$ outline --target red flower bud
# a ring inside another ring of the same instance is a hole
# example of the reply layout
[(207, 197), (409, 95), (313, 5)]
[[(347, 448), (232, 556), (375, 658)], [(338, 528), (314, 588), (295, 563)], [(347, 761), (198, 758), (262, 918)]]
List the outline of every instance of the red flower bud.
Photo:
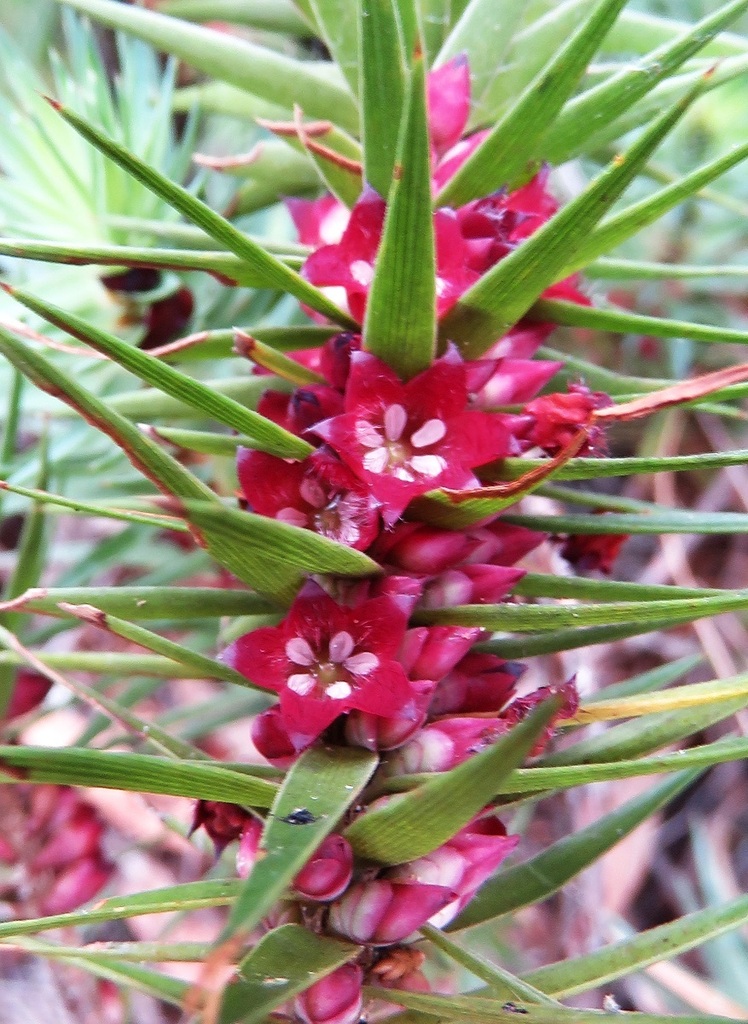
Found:
[(342, 835), (332, 834), (326, 837), (311, 859), (294, 879), (293, 886), (294, 890), (305, 898), (322, 902), (334, 900), (341, 895), (350, 883), (353, 869), (353, 853), (349, 843)]
[(221, 853), (229, 843), (239, 838), (243, 831), (253, 819), (250, 814), (238, 805), (215, 801), (199, 800), (195, 806), (190, 834), (202, 827), (214, 843), (217, 856)]
[(495, 718), (471, 718), (461, 717), (441, 720), (424, 728), (404, 746), (399, 749), (388, 759), (387, 772), (392, 775), (447, 771), (494, 743), (508, 728), (507, 723)]
[(352, 711), (346, 718), (345, 735), (349, 743), (374, 751), (395, 749), (405, 743), (421, 728), (426, 718), (435, 684), (429, 680), (416, 680), (411, 683), (412, 698), (398, 713), (397, 717), (387, 718), (365, 712)]
[(95, 896), (110, 878), (114, 868), (99, 855), (78, 860), (70, 865), (56, 876), (54, 881), (41, 903), (40, 910), (43, 915), (52, 915), (66, 913), (75, 909)]
[(330, 925), (336, 932), (360, 944), (388, 945), (402, 941), (455, 898), (456, 894), (449, 887), (395, 882), (380, 879), (369, 882), (359, 883), (349, 888), (342, 898), (330, 908)]
[(363, 1006), (361, 990), (363, 981), (363, 971), (358, 965), (345, 964), (313, 985), (294, 999), (294, 1011), (305, 1024), (358, 1024)]

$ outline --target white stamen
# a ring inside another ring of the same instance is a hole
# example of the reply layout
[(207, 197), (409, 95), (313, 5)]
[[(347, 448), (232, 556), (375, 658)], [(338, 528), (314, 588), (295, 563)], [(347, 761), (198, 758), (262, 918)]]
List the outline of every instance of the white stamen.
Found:
[(393, 404), (387, 408), (384, 414), (384, 426), (386, 438), (390, 441), (395, 441), (399, 440), (407, 423), (407, 413), (403, 406), (399, 404)]
[(382, 445), (383, 439), (381, 432), (375, 428), (372, 424), (365, 420), (360, 420), (356, 422), (355, 431), (357, 441), (363, 446), (367, 448), (376, 448)]
[(437, 477), (446, 467), (446, 462), (442, 457), (434, 455), (425, 455), (421, 456), (415, 456), (410, 459), (410, 465), (414, 471), (424, 476), (431, 477)]
[(344, 667), (350, 672), (356, 675), (367, 675), (376, 669), (379, 665), (379, 660), (377, 656), (370, 652), (362, 652), (348, 658), (344, 663)]
[(388, 464), (389, 454), (387, 448), (380, 447), (365, 453), (363, 460), (363, 466), (367, 471), (375, 473), (382, 473)]
[(446, 426), (443, 421), (436, 419), (431, 419), (426, 422), (416, 431), (411, 435), (411, 442), (414, 447), (421, 448), (434, 444), (443, 438), (446, 433)]
[(299, 491), (302, 498), (315, 508), (320, 508), (324, 506), (326, 502), (325, 494), (322, 488), (318, 482), (309, 478), (305, 478), (301, 483)]
[(336, 634), (330, 639), (329, 646), (329, 655), (331, 660), (335, 663), (344, 662), (352, 653), (355, 645), (353, 639), (349, 633), (345, 631), (341, 631)]
[(373, 278), (373, 265), (363, 260), (356, 260), (350, 266), (350, 273), (354, 280), (359, 284), (365, 287), (369, 285)]
[(288, 678), (287, 682), (288, 688), (298, 695), (305, 696), (311, 693), (314, 689), (316, 682), (315, 677), (309, 674), (294, 674)]
[(303, 513), (296, 509), (289, 507), (281, 509), (276, 515), (274, 519), (288, 524), (302, 528), (307, 526), (307, 518)]
[(315, 655), (307, 641), (301, 637), (296, 637), (289, 640), (286, 644), (285, 648), (286, 654), (290, 661), (297, 665), (308, 666), (315, 664), (316, 660)]
[(337, 700), (346, 699), (352, 692), (352, 687), (347, 683), (343, 681), (336, 681), (336, 682), (327, 687), (325, 692), (328, 697)]

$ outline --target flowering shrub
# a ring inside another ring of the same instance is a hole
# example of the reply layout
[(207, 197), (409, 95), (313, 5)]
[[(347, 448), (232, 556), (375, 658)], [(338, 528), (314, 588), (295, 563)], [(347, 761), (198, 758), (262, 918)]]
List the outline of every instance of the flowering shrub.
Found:
[[(700, 95), (740, 71), (738, 58), (715, 71), (704, 46), (737, 47), (739, 37), (719, 35), (748, 4), (737, 0), (690, 28), (657, 21), (664, 41), (649, 53), (646, 18), (622, 16), (623, 0), (603, 0), (590, 11), (543, 5), (522, 24), (497, 26), (492, 5), (331, 1), (237, 5), (249, 36), (231, 22), (195, 28), (189, 0), (132, 6), (108, 0), (64, 0), (71, 7), (166, 51), (219, 81), (183, 86), (173, 105), (204, 101), (204, 141), (226, 113), (249, 115), (265, 132), (252, 153), (197, 162), (242, 175), (238, 187), (178, 181), (177, 164), (136, 129), (143, 110), (135, 67), (152, 68), (150, 51), (122, 49), (122, 78), (113, 90), (85, 28), (68, 22), (72, 51), (87, 55), (79, 90), (72, 70), (39, 116), (46, 128), (10, 163), (0, 205), (24, 204), (23, 169), (41, 175), (34, 145), (64, 168), (65, 139), (91, 148), (98, 160), (85, 184), (100, 236), (94, 241), (49, 228), (54, 241), (0, 238), (0, 252), (21, 261), (5, 285), (16, 319), (0, 316), (0, 351), (13, 371), (3, 459), (24, 458), (22, 378), (66, 405), (128, 457), (131, 471), (58, 417), (49, 428), (54, 459), (39, 440), (36, 484), (11, 472), (2, 489), (36, 504), (10, 545), (19, 566), (6, 582), (0, 638), (10, 658), (0, 664), (4, 736), (0, 769), (12, 784), (14, 828), (0, 838), (0, 876), (10, 913), (0, 939), (87, 921), (89, 901), (114, 880), (102, 820), (75, 787), (100, 787), (192, 799), (191, 842), (207, 835), (219, 876), (96, 903), (96, 921), (219, 906), (208, 943), (129, 943), (66, 952), (39, 941), (32, 948), (171, 1003), (209, 1024), (274, 1020), (297, 1024), (351, 1024), (371, 1020), (593, 1021), (559, 1001), (652, 963), (654, 949), (684, 950), (728, 927), (717, 913), (701, 918), (521, 977), (449, 937), (549, 897), (695, 779), (694, 769), (745, 756), (745, 740), (718, 741), (657, 758), (647, 756), (748, 705), (743, 677), (646, 694), (647, 687), (679, 680), (681, 669), (626, 681), (610, 699), (589, 700), (565, 662), (534, 660), (746, 607), (746, 592), (577, 578), (570, 571), (612, 573), (630, 533), (745, 531), (743, 518), (701, 520), (659, 504), (558, 486), (558, 482), (691, 467), (674, 457), (622, 457), (611, 427), (684, 405), (724, 413), (748, 376), (744, 364), (649, 380), (582, 358), (595, 348), (578, 332), (567, 352), (544, 348), (556, 327), (745, 343), (741, 330), (646, 316), (611, 306), (594, 280), (616, 265), (598, 259), (748, 155), (747, 146), (628, 206), (614, 206), (654, 153)], [(583, 783), (663, 772), (685, 769), (532, 858), (526, 824), (536, 797)], [(127, 524), (71, 568), (44, 567), (45, 504)], [(162, 678), (213, 680), (208, 707), (187, 713), (189, 729), (153, 695)], [(71, 265), (91, 278), (85, 303), (34, 285), (30, 260)], [(34, 733), (66, 689), (92, 714), (58, 747)], [(155, 210), (122, 207), (96, 186), (109, 175), (158, 199)], [(155, 680), (123, 691), (69, 680), (67, 668)], [(645, 720), (636, 737), (627, 725), (566, 744), (560, 738), (584, 724), (627, 718)], [(79, 631), (65, 651), (26, 612), (59, 617)], [(488, 986), (464, 995), (458, 975), (440, 977), (436, 951)], [(631, 131), (634, 139), (587, 182), (587, 163)], [(68, 495), (64, 468), (79, 444), (91, 456)], [(152, 530), (148, 571), (128, 546)], [(194, 966), (188, 982), (156, 965), (181, 959)], [(487, 31), (502, 34), (506, 57), (486, 57)], [(243, 720), (239, 758), (220, 727)], [(197, 360), (237, 360), (215, 380)], [(744, 462), (732, 452), (711, 457), (710, 467)], [(560, 502), (577, 503), (597, 514), (563, 513)], [(125, 392), (121, 369), (147, 387)], [(667, 273), (635, 260), (631, 274)], [(745, 907), (735, 904), (729, 925), (745, 923)], [(628, 61), (633, 39), (644, 64)]]

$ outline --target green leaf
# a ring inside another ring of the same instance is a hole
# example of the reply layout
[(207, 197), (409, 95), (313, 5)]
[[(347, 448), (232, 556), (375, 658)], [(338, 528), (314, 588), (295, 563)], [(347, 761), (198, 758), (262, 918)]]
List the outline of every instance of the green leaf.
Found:
[(462, 54), (469, 54), (471, 81), (471, 103), (472, 109), (469, 127), (475, 127), (486, 123), (493, 117), (495, 84), (500, 83), (513, 56), (510, 51), (513, 38), (524, 13), (524, 5), (517, 3), (497, 4), (495, 0), (470, 0), (445, 41), (433, 64), (437, 67)]
[(347, 130), (356, 131), (357, 115), (354, 101), (349, 91), (340, 80), (331, 65), (298, 60), (278, 52), (225, 33), (218, 33), (139, 7), (123, 6), (113, 0), (60, 0), (67, 5), (112, 28), (123, 30), (184, 61), (208, 75), (231, 84), (286, 108), (290, 112), (296, 102), (301, 104), (310, 116), (325, 118), (333, 110), (338, 123)]
[[(641, 620), (643, 604), (638, 601), (622, 601), (589, 605), (577, 604), (573, 606), (531, 605), (469, 605), (424, 609), (414, 615), (413, 621), (421, 626), (438, 624), (476, 626), (512, 632), (528, 632), (557, 629), (561, 627), (622, 624)], [(735, 591), (727, 596), (711, 597), (647, 601), (647, 616), (659, 623), (693, 621), (699, 618), (748, 607), (748, 591)]]
[(442, 336), (454, 339), (468, 358), (477, 357), (529, 310), (543, 290), (555, 280), (587, 239), (591, 230), (641, 170), (652, 152), (675, 125), (698, 95), (700, 90), (694, 90), (679, 103), (665, 112), (635, 141), (622, 157), (616, 159), (588, 185), (586, 189), (489, 271), (465, 293), (442, 321)]
[(265, 807), (272, 805), (278, 786), (266, 780), (250, 776), (215, 765), (199, 762), (177, 762), (168, 758), (126, 753), (112, 753), (98, 750), (20, 746), (1, 746), (0, 751), (0, 775), (7, 768), (12, 769), (6, 776), (8, 782), (54, 783), (64, 785), (85, 786), (164, 794)]
[(24, 594), (23, 608), (30, 612), (55, 612), (60, 603), (93, 605), (108, 614), (134, 619), (153, 620), (169, 620), (262, 614), (273, 610), (273, 606), (255, 594), (234, 590), (205, 587), (175, 587), (121, 586), (108, 587), (34, 588)]
[[(315, 25), (323, 40), (353, 91), (354, 95), (358, 95), (360, 71), (358, 59), (358, 5), (345, 0), (296, 0), (296, 5), (309, 20)], [(327, 114), (335, 107), (327, 107)], [(328, 116), (323, 111), (320, 116)]]
[(486, 883), (477, 895), (447, 930), (460, 930), (500, 916), (543, 899), (560, 889), (565, 883), (599, 858), (650, 816), (658, 811), (699, 776), (697, 771), (689, 771), (665, 780), (643, 794), (634, 798), (590, 825), (559, 841), (528, 861), (502, 871)]
[(573, 91), (605, 35), (628, 0), (601, 0), (590, 16), (556, 51), (549, 62), (493, 126), (488, 135), (445, 185), (435, 201), (435, 205), (459, 206), (479, 197), (490, 194), (502, 186), (515, 187), (523, 180), (530, 177), (538, 165), (534, 158), (544, 135)]
[(232, 1024), (239, 1021), (243, 1024), (261, 1024), (269, 1013), (291, 998), (358, 955), (360, 947), (318, 935), (299, 925), (287, 924), (275, 929), (263, 936), (237, 968), (241, 981), (230, 984), (225, 991), (218, 1020), (220, 1024)]
[[(574, 458), (553, 473), (553, 480), (582, 480), (621, 476), (632, 476), (647, 473), (701, 470), (748, 463), (748, 448), (725, 452), (705, 452), (693, 455), (662, 457), (599, 458)], [(545, 459), (510, 458), (502, 460), (500, 479), (515, 479), (527, 472), (542, 466)]]
[[(62, 671), (78, 671), (117, 676), (122, 679), (135, 676), (147, 676), (157, 678), (167, 678), (204, 679), (213, 677), (199, 670), (192, 670), (169, 659), (151, 655), (125, 654), (114, 652), (85, 652), (53, 653), (34, 649), (29, 652), (46, 666)], [(0, 651), (0, 665), (20, 666), (28, 663), (16, 652)]]
[(748, 143), (734, 148), (729, 152), (680, 178), (672, 184), (604, 219), (590, 235), (573, 259), (568, 262), (564, 270), (564, 276), (586, 266), (594, 259), (609, 252), (643, 228), (657, 220), (670, 210), (695, 195), (709, 183), (743, 161), (748, 157)]
[(526, 975), (526, 979), (559, 997), (567, 997), (607, 983), (620, 977), (642, 970), (651, 964), (670, 959), (743, 925), (748, 921), (748, 896), (741, 896), (728, 904), (698, 911), (586, 955), (541, 967)]
[[(194, 420), (196, 416), (194, 408), (153, 388), (142, 388), (133, 392), (124, 392), (113, 396), (108, 401), (109, 407), (128, 417), (143, 422), (161, 418)], [(203, 382), (205, 386), (250, 407), (254, 406), (269, 385), (268, 377), (248, 376), (229, 379), (208, 380)], [(290, 392), (292, 387), (281, 380), (272, 380), (273, 390)]]
[(317, 534), (268, 517), (198, 502), (182, 503), (183, 511), (195, 529), (199, 531), (212, 554), (258, 593), (281, 603), (290, 603), (295, 596), (303, 576), (314, 573), (324, 573), (339, 576), (366, 577), (381, 572), (380, 566), (365, 554)]
[(748, 674), (740, 674), (732, 677), (675, 687), (655, 693), (617, 698), (603, 698), (581, 706), (569, 722), (575, 724), (585, 724), (590, 722), (645, 715), (676, 709), (700, 707), (732, 701), (736, 698), (743, 699), (748, 692)]
[(65, 914), (16, 921), (0, 922), (0, 940), (54, 929), (105, 922), (146, 915), (173, 912), (186, 912), (231, 904), (243, 884), (237, 878), (193, 882), (129, 895), (112, 897), (100, 901), (93, 907)]
[[(197, 226), (201, 228), (224, 247), (244, 261), (248, 270), (260, 275), (270, 286), (287, 292), (336, 322), (349, 327), (356, 327), (355, 322), (324, 295), (216, 212), (181, 186), (173, 182), (124, 147), (89, 124), (73, 111), (55, 101), (54, 105), (60, 116), (91, 144)], [(109, 6), (111, 0), (63, 0), (88, 5)], [(156, 18), (162, 16), (127, 6), (125, 11)], [(119, 4), (111, 3), (114, 8), (119, 9)], [(221, 38), (224, 34), (210, 33)], [(193, 26), (183, 26), (191, 30)]]
[[(582, 327), (617, 333), (639, 333), (668, 338), (688, 338), (692, 341), (748, 344), (748, 332), (725, 328), (713, 327), (696, 323), (639, 315), (613, 309), (602, 309), (583, 306), (560, 300), (540, 300), (532, 306), (531, 319), (550, 321), (567, 326)], [(718, 392), (708, 396), (712, 400)]]
[(464, 762), (450, 772), (435, 776), (408, 794), (394, 797), (385, 806), (370, 810), (351, 824), (344, 833), (359, 856), (385, 864), (403, 863), (429, 853), (445, 842), (465, 825), (490, 802), (502, 780), (528, 754), (540, 734), (558, 709), (558, 699), (546, 702), (489, 748)]
[(305, 36), (309, 34), (309, 26), (300, 16), (292, 0), (164, 0), (159, 5), (159, 12), (171, 17), (198, 22), (222, 21), (267, 31), (271, 31)]
[(271, 453), (283, 458), (304, 458), (314, 450), (312, 446), (266, 418), (213, 391), (204, 384), (184, 374), (147, 353), (91, 325), (81, 318), (14, 287), (10, 292), (18, 301), (44, 318), (113, 360), (141, 379), (180, 401), (193, 407), (202, 413), (254, 438), (256, 444)]
[(692, 588), (664, 585), (651, 585), (609, 580), (589, 579), (578, 577), (563, 577), (552, 574), (527, 573), (513, 588), (512, 594), (531, 597), (547, 597), (610, 600), (640, 600), (716, 596), (724, 592), (717, 589), (703, 588)]
[[(400, 1005), (429, 1012), (440, 1022), (475, 1024), (517, 1024), (517, 1015), (522, 1014), (526, 1024), (604, 1024), (610, 1020), (610, 1012), (560, 1007), (543, 1007), (531, 1004), (520, 1004), (508, 1007), (502, 1000), (493, 1000), (472, 995), (464, 996), (442, 996), (397, 990), (397, 1001)], [(737, 1024), (737, 1020), (711, 1015), (685, 1016), (681, 1015), (661, 1015), (633, 1012), (626, 1014), (625, 1020), (633, 1024)], [(373, 986), (365, 986), (364, 995), (370, 998), (380, 997), (381, 990)]]
[(398, 140), (406, 88), (406, 73), (401, 24), (395, 0), (361, 0), (360, 9), (361, 15), (360, 52), (363, 134), (365, 179), (381, 196), (389, 194), (398, 148)]
[(409, 379), (430, 366), (435, 355), (436, 327), (435, 258), (433, 221), (431, 207), (430, 162), (423, 61), (419, 56), (414, 62), (399, 142), (396, 173), (389, 193), (382, 240), (377, 256), (363, 330), (364, 346), (385, 362), (403, 379)]
[(748, 0), (735, 0), (688, 28), (682, 35), (649, 53), (632, 67), (628, 64), (619, 72), (606, 78), (600, 85), (586, 91), (569, 103), (542, 142), (545, 159), (555, 164), (563, 162), (585, 152), (590, 142), (591, 126), (610, 124), (640, 99), (648, 94), (657, 83), (670, 76), (729, 24), (748, 8)]
[(127, 420), (112, 409), (110, 403), (104, 403), (85, 390), (60, 370), (0, 326), (0, 352), (37, 386), (70, 405), (89, 422), (108, 436), (119, 446), (137, 469), (168, 494), (181, 499), (187, 498), (217, 504), (216, 495), (157, 445), (145, 437)]
[(586, 535), (621, 534), (688, 534), (701, 535), (741, 533), (748, 532), (748, 515), (737, 513), (698, 513), (681, 509), (664, 509), (654, 506), (653, 510), (640, 513), (607, 513), (603, 516), (584, 514), (537, 515), (508, 515), (504, 517), (506, 522), (555, 533), (559, 532)]
[[(377, 765), (377, 756), (359, 748), (312, 747), (303, 753), (290, 769), (268, 815), (260, 846), (265, 855), (257, 860), (232, 909), (228, 924), (222, 935), (222, 941), (237, 933), (247, 934), (261, 921), (273, 904), (281, 897), (295, 876), (324, 838), (335, 829), (340, 819), (350, 805), (356, 801)], [(283, 819), (299, 808), (308, 809), (315, 818), (306, 824), (294, 824)]]
[(608, 280), (685, 280), (709, 278), (742, 279), (748, 277), (748, 266), (730, 264), (714, 265), (699, 265), (675, 263), (661, 263), (637, 260), (601, 258), (585, 267), (585, 274), (588, 278)]
[(70, 265), (92, 265), (126, 267), (153, 267), (183, 271), (200, 270), (213, 274), (225, 283), (258, 288), (272, 286), (272, 282), (254, 268), (248, 268), (244, 261), (235, 255), (212, 250), (200, 251), (180, 249), (141, 248), (132, 246), (85, 244), (70, 245), (26, 239), (4, 238), (0, 240), (0, 255)]

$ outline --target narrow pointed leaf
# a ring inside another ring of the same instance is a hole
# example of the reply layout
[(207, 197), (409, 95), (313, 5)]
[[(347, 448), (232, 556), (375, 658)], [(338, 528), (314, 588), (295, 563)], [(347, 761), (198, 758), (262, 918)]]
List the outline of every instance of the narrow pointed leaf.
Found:
[[(581, 1010), (564, 1007), (549, 1007), (523, 1003), (507, 1006), (506, 1002), (471, 995), (465, 996), (444, 996), (405, 991), (397, 991), (398, 1004), (417, 1010), (421, 1009), (431, 1013), (440, 1022), (475, 1024), (517, 1024), (517, 1014), (523, 1015), (527, 1024), (605, 1024), (610, 1018), (610, 1012), (598, 1010)], [(625, 1020), (633, 1024), (737, 1024), (736, 1020), (714, 1015), (666, 1015), (632, 1012), (626, 1014)], [(373, 986), (366, 986), (363, 992), (371, 998), (376, 998), (380, 990)]]
[[(554, 473), (554, 480), (582, 480), (621, 476), (630, 476), (648, 473), (700, 470), (748, 463), (748, 448), (725, 452), (704, 452), (700, 454), (663, 457), (585, 458), (572, 459)], [(501, 470), (502, 478), (515, 479), (529, 470), (542, 465), (545, 460), (520, 458), (503, 459)]]
[(671, 959), (712, 939), (745, 925), (748, 920), (748, 896), (742, 896), (725, 905), (706, 908), (603, 948), (590, 954), (539, 968), (525, 976), (545, 991), (563, 998), (603, 985), (618, 978), (644, 969), (651, 964)]
[(257, 288), (272, 287), (274, 283), (255, 268), (250, 268), (237, 256), (212, 250), (200, 251), (181, 249), (167, 249), (91, 244), (68, 245), (27, 239), (3, 238), (0, 242), (0, 255), (70, 265), (92, 265), (126, 267), (153, 267), (183, 271), (192, 270), (204, 271), (214, 275), (225, 283)]
[(730, 264), (712, 265), (701, 265), (673, 263), (662, 263), (639, 260), (600, 258), (585, 267), (585, 276), (589, 278), (608, 280), (666, 280), (670, 279), (693, 280), (719, 278), (729, 279), (733, 278), (742, 279), (748, 277), (748, 266)]
[[(587, 266), (590, 261), (608, 252), (646, 226), (657, 220), (671, 209), (695, 195), (709, 183), (748, 158), (748, 143), (737, 147), (645, 198), (604, 219), (592, 232), (573, 259), (567, 263), (564, 269), (564, 275)], [(679, 264), (673, 264), (675, 270)]]
[(198, 22), (224, 21), (264, 30), (307, 36), (310, 30), (309, 26), (299, 14), (292, 0), (165, 0), (159, 4), (160, 12), (171, 17)]
[[(116, 676), (120, 679), (138, 676), (145, 676), (157, 679), (163, 678), (204, 679), (213, 677), (201, 670), (191, 669), (168, 658), (152, 655), (126, 654), (115, 652), (87, 652), (51, 653), (30, 648), (30, 653), (40, 662), (50, 668), (62, 671), (77, 671)], [(14, 652), (0, 651), (0, 665), (17, 667), (28, 663), (22, 656)]]
[(548, 597), (599, 600), (637, 600), (648, 601), (653, 599), (686, 598), (714, 596), (730, 596), (730, 592), (722, 591), (715, 588), (684, 587), (660, 584), (639, 584), (634, 582), (559, 576), (552, 574), (528, 573), (513, 586), (513, 594), (530, 597)]
[(593, 863), (645, 820), (659, 810), (698, 777), (699, 772), (691, 770), (666, 780), (590, 825), (559, 841), (528, 861), (505, 870), (487, 882), (470, 904), (447, 929), (459, 930), (497, 917), (543, 899), (555, 892), (586, 867)]
[[(243, 1024), (259, 1024), (266, 1020), (266, 1015), (343, 964), (357, 956), (360, 947), (318, 935), (299, 925), (287, 924), (275, 929), (262, 937), (253, 949), (240, 963), (237, 969), (241, 980), (229, 985), (224, 994), (218, 1024), (232, 1024), (239, 1021)], [(273, 979), (274, 984), (268, 985), (268, 979)]]
[(479, 355), (528, 311), (543, 290), (555, 280), (586, 240), (591, 230), (641, 170), (652, 152), (683, 115), (699, 93), (696, 90), (656, 120), (627, 151), (594, 179), (586, 189), (487, 273), (465, 293), (442, 322), (442, 337), (454, 339), (466, 355), (472, 357)]
[(605, 35), (628, 0), (601, 0), (589, 17), (556, 52), (546, 66), (491, 129), (489, 134), (445, 186), (435, 201), (436, 205), (459, 206), (481, 196), (487, 195), (506, 185), (511, 188), (530, 176), (537, 167), (532, 166), (540, 141), (573, 91)]
[[(326, 835), (333, 831), (348, 807), (355, 802), (377, 765), (377, 756), (364, 749), (312, 747), (300, 756), (291, 768), (273, 804), (264, 829), (260, 847), (265, 855), (257, 860), (232, 909), (228, 924), (222, 935), (223, 941), (236, 933), (247, 934), (261, 921)], [(299, 808), (308, 809), (315, 819), (305, 824), (293, 824), (283, 819)]]
[(358, 96), (359, 88), (360, 69), (358, 59), (358, 7), (347, 0), (296, 0), (295, 6), (314, 24), (326, 45), (349, 84), (354, 94)]
[(93, 605), (109, 614), (133, 620), (176, 620), (196, 618), (263, 614), (273, 610), (271, 605), (254, 594), (236, 590), (201, 587), (174, 587), (123, 586), (109, 587), (34, 588), (19, 596), (16, 606), (30, 612), (48, 613), (58, 611), (60, 603)]
[(724, 534), (748, 532), (748, 515), (737, 513), (699, 513), (681, 509), (665, 509), (656, 506), (641, 513), (608, 513), (603, 517), (585, 514), (537, 515), (506, 515), (506, 521), (518, 525), (528, 526), (533, 529), (589, 535), (616, 534), (660, 534), (664, 533), (691, 534)]
[[(144, 422), (162, 418), (195, 420), (196, 414), (194, 407), (186, 404), (154, 388), (142, 388), (136, 391), (119, 393), (109, 400), (108, 405), (119, 412), (124, 416)], [(255, 407), (263, 393), (268, 389), (268, 377), (249, 376), (231, 379), (227, 378), (203, 381), (206, 387), (235, 400), (249, 408)], [(280, 380), (272, 380), (273, 390), (290, 392), (291, 386)]]
[(118, 920), (152, 914), (198, 910), (229, 904), (240, 890), (241, 882), (235, 878), (194, 882), (101, 900), (93, 907), (80, 911), (28, 920), (0, 922), (0, 940), (47, 930)]
[(324, 117), (333, 109), (342, 127), (355, 131), (357, 124), (356, 108), (351, 94), (329, 64), (300, 61), (278, 52), (225, 33), (219, 33), (139, 7), (124, 6), (112, 0), (60, 0), (67, 5), (111, 28), (120, 29), (149, 43), (156, 48), (178, 57), (204, 73), (291, 110), (295, 102), (302, 103), (311, 116)]
[(314, 533), (271, 518), (233, 509), (217, 508), (209, 503), (187, 503), (182, 505), (184, 513), (194, 528), (202, 534), (212, 553), (219, 552), (221, 561), (259, 594), (283, 603), (293, 600), (303, 575), (315, 573), (359, 577), (370, 576), (381, 572), (379, 565), (365, 554)]
[(429, 143), (422, 58), (416, 58), (413, 67), (398, 149), (397, 172), (390, 190), (383, 233), (368, 301), (363, 333), (365, 347), (393, 368), (401, 378), (409, 379), (430, 366), (435, 355), (436, 313), (434, 231), (431, 210)]
[(313, 450), (312, 446), (266, 418), (247, 409), (231, 399), (213, 392), (210, 388), (149, 354), (93, 326), (77, 316), (18, 289), (12, 289), (12, 294), (18, 301), (44, 318), (113, 360), (143, 380), (180, 401), (190, 405), (204, 414), (253, 437), (265, 450), (284, 458), (303, 458)]
[(464, 826), (490, 802), (502, 780), (529, 752), (540, 734), (558, 708), (558, 701), (550, 699), (488, 749), (469, 759), (448, 773), (436, 776), (406, 795), (395, 797), (385, 806), (371, 810), (350, 825), (344, 834), (359, 856), (385, 864), (398, 864), (423, 856), (440, 846)]
[(398, 147), (398, 139), (406, 89), (406, 73), (402, 35), (397, 5), (393, 0), (361, 0), (360, 56), (365, 180), (383, 197), (389, 193)]
[(124, 452), (136, 468), (169, 495), (217, 504), (217, 500), (210, 490), (157, 445), (145, 437), (125, 418), (81, 387), (60, 370), (0, 326), (0, 352), (37, 386), (68, 404), (87, 420), (112, 439)]
[(7, 781), (18, 782), (20, 778), (27, 782), (95, 787), (164, 794), (266, 807), (270, 806), (277, 794), (277, 786), (265, 780), (249, 776), (212, 764), (193, 762), (179, 762), (166, 758), (135, 754), (124, 754), (95, 750), (18, 746), (2, 746), (0, 750), (0, 775), (8, 768)]
[[(227, 249), (244, 261), (248, 270), (262, 276), (269, 286), (285, 291), (336, 322), (352, 327), (356, 324), (322, 293), (297, 274), (183, 187), (173, 182), (124, 147), (89, 124), (72, 110), (55, 102), (55, 106), (62, 118), (84, 138), (101, 152)], [(137, 8), (127, 7), (123, 10), (141, 13), (147, 16), (160, 17)], [(108, 5), (111, 0), (81, 0), (81, 2)], [(120, 4), (112, 3), (112, 7), (119, 8)]]
[(698, 52), (723, 29), (748, 9), (748, 0), (734, 0), (686, 30), (682, 35), (649, 53), (632, 67), (626, 67), (594, 88), (588, 90), (570, 102), (543, 141), (544, 157), (554, 163), (561, 163), (583, 152), (589, 140), (591, 125), (610, 123), (653, 89), (657, 83), (670, 76), (687, 60)]

